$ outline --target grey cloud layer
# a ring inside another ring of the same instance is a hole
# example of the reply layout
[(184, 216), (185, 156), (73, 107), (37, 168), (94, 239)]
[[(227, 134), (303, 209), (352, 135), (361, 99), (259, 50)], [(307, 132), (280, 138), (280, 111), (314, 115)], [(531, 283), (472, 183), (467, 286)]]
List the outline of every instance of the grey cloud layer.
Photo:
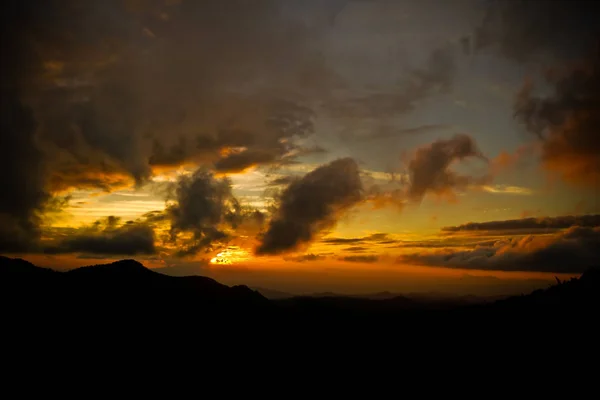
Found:
[(597, 250), (600, 245), (600, 228), (582, 227), (574, 226), (550, 238), (538, 236), (528, 236), (505, 240), (499, 240), (491, 245), (482, 245), (470, 250), (445, 250), (435, 253), (416, 253), (400, 257), (398, 262), (406, 262), (436, 266), (456, 268), (465, 268), (514, 271), (526, 271), (568, 273), (580, 273), (592, 267), (597, 267), (600, 263), (600, 255)]
[(104, 220), (100, 220), (88, 227), (81, 228), (69, 233), (67, 237), (58, 239), (55, 244), (49, 245), (43, 249), (44, 253), (50, 254), (71, 253), (79, 253), (99, 255), (131, 255), (154, 254), (156, 251), (154, 242), (155, 238), (153, 227), (146, 223), (132, 221), (119, 226), (119, 219), (115, 217), (108, 217)]
[(528, 218), (512, 220), (494, 221), (475, 223), (473, 222), (457, 226), (451, 226), (442, 228), (443, 231), (450, 232), (473, 231), (520, 230), (526, 232), (531, 230), (548, 229), (554, 230), (570, 228), (574, 226), (587, 227), (596, 227), (600, 226), (600, 215), (581, 215), (579, 216), (564, 216), (554, 217)]
[(529, 1), (525, 0), (500, 0), (492, 2), (488, 2), (484, 18), (472, 35), (463, 38), (463, 45), (466, 52), (478, 52), (488, 48), (496, 48), (502, 55), (518, 62), (526, 62), (538, 57), (551, 57), (556, 58), (573, 56), (587, 50), (596, 43), (600, 28), (596, 22), (595, 16), (598, 10), (595, 2), (587, 0), (573, 0), (568, 2), (548, 0)]

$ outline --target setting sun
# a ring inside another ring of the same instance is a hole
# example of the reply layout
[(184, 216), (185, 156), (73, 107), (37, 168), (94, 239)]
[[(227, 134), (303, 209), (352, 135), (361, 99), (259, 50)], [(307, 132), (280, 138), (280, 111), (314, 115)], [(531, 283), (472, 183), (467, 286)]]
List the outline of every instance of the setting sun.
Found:
[(247, 260), (250, 258), (248, 251), (237, 246), (229, 246), (228, 248), (218, 253), (217, 253), (215, 257), (211, 258), (210, 263), (213, 264), (232, 264)]

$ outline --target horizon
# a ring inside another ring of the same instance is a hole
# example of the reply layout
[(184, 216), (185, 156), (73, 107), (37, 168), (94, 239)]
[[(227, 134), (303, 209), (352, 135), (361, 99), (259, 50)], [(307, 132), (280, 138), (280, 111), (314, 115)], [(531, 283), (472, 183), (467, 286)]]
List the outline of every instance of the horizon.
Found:
[(438, 292), (488, 296), (520, 294), (581, 275), (588, 267), (600, 265), (600, 117), (600, 26), (595, 22), (594, 2), (444, 0), (275, 0), (199, 2), (187, 0), (116, 0), (79, 2), (71, 0), (10, 0), (3, 2), (2, 69), (2, 129), (0, 133), (0, 253), (59, 271), (129, 258), (169, 275), (205, 275), (230, 286), (240, 284), (296, 294), (327, 292), (345, 294)]

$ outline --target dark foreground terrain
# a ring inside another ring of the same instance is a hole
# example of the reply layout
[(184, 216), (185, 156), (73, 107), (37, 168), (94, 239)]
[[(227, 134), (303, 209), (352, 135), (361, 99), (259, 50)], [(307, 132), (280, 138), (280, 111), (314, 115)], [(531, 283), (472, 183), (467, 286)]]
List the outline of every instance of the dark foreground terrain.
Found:
[(154, 272), (133, 260), (124, 260), (110, 264), (85, 267), (66, 272), (59, 272), (38, 267), (24, 260), (0, 257), (0, 294), (2, 302), (4, 334), (12, 335), (15, 340), (50, 341), (86, 342), (111, 339), (123, 345), (150, 340), (154, 343), (172, 343), (216, 334), (235, 335), (240, 340), (248, 340), (252, 336), (291, 340), (291, 337), (329, 339), (340, 341), (361, 337), (422, 339), (429, 338), (473, 338), (478, 340), (502, 336), (503, 340), (542, 340), (552, 338), (563, 338), (594, 332), (600, 309), (600, 269), (591, 269), (580, 277), (528, 294), (487, 303), (461, 305), (439, 302), (423, 302), (404, 297), (373, 299), (342, 297), (299, 297), (277, 300), (269, 300), (245, 286), (228, 287), (206, 277), (173, 277)]

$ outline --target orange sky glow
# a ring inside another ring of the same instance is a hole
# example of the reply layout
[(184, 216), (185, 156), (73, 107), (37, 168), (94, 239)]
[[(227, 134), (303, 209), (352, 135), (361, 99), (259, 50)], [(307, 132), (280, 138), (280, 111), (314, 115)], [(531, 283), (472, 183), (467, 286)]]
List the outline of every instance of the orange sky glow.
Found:
[(596, 49), (596, 24), (570, 24), (586, 16), (564, 17), (571, 10), (543, 0), (523, 9), (516, 2), (446, 1), (261, 1), (249, 6), (247, 1), (139, 1), (134, 8), (127, 1), (83, 2), (50, 0), (46, 7), (60, 9), (55, 22), (38, 9), (24, 11), (9, 42), (23, 51), (6, 58), (7, 79), (3, 79), (3, 154), (0, 158), (0, 254), (25, 258), (36, 264), (61, 270), (133, 257), (148, 267), (171, 275), (202, 274), (224, 282), (298, 293), (433, 292), (496, 294), (520, 293), (576, 276), (600, 261), (595, 247), (600, 246), (600, 147), (597, 143), (600, 63)]

